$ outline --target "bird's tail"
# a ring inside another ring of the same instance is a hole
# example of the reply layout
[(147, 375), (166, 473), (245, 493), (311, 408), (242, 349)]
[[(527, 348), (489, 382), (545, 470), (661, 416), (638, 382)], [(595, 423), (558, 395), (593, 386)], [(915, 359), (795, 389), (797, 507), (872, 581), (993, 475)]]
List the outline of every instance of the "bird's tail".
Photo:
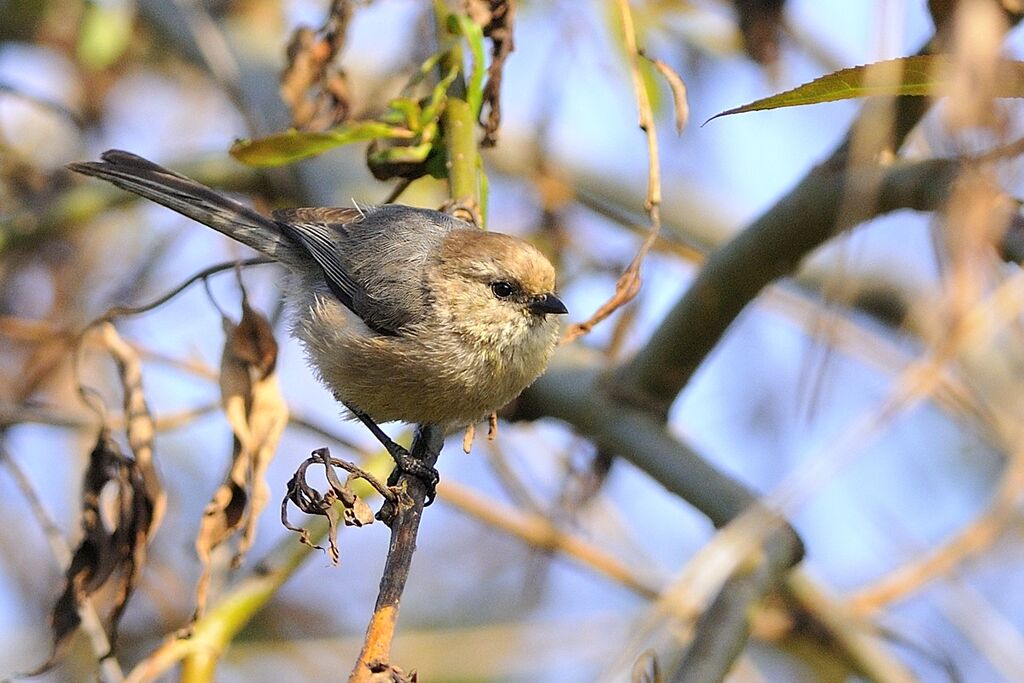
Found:
[(210, 227), (286, 265), (293, 265), (300, 252), (282, 232), (275, 221), (195, 181), (136, 155), (120, 150), (109, 150), (101, 155), (102, 161), (69, 164), (68, 169), (105, 180), (121, 188), (149, 199)]

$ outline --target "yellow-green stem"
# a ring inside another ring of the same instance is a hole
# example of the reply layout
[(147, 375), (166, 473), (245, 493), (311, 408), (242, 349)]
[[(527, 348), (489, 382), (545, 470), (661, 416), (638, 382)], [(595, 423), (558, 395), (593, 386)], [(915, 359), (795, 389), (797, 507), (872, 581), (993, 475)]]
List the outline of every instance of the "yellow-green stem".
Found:
[(434, 4), (436, 28), (439, 43), (443, 46), (447, 42), (452, 42), (439, 65), (442, 73), (446, 73), (454, 66), (459, 68), (460, 72), (449, 87), (447, 102), (442, 118), (442, 125), (445, 137), (450, 198), (453, 203), (478, 209), (480, 202), (477, 172), (478, 152), (475, 115), (467, 101), (465, 79), (461, 71), (464, 65), (461, 41), (453, 41), (448, 28), (449, 10), (444, 0), (435, 0)]

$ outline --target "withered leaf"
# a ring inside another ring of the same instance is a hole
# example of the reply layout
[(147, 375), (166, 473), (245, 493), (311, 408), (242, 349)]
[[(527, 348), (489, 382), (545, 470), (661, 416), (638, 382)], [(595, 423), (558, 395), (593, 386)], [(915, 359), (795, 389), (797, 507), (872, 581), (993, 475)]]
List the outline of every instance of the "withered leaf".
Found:
[(293, 127), (300, 129), (308, 128), (325, 129), (347, 120), (352, 110), (351, 99), (345, 73), (332, 63), (344, 45), (347, 27), (352, 14), (352, 3), (348, 0), (333, 0), (328, 20), (318, 31), (304, 25), (296, 29), (287, 48), (287, 64), (281, 76), (280, 94), (291, 113)]
[(689, 109), (686, 85), (682, 78), (672, 67), (662, 60), (651, 57), (645, 54), (641, 53), (658, 71), (669, 86), (673, 99), (675, 115), (675, 127), (677, 135), (681, 135), (689, 119)]
[(211, 552), (242, 530), (232, 565), (238, 567), (254, 541), (258, 519), (270, 496), (265, 475), (288, 420), (288, 408), (281, 394), (275, 372), (278, 347), (269, 322), (249, 305), (243, 296), (241, 319), (237, 325), (225, 319), (226, 340), (222, 355), (220, 381), (223, 410), (233, 432), (233, 459), (224, 480), (205, 508), (195, 544), (202, 567), (202, 572), (196, 588), (196, 616), (201, 615), (207, 600), (211, 569)]
[(166, 496), (156, 470), (153, 455), (153, 443), (155, 432), (155, 425), (145, 399), (142, 383), (142, 368), (138, 353), (121, 338), (112, 324), (103, 324), (100, 329), (102, 342), (116, 362), (123, 391), (123, 404), (125, 413), (127, 438), (137, 467), (145, 481), (145, 492), (153, 508), (150, 535), (154, 534), (162, 521), (166, 506)]
[[(73, 555), (65, 576), (65, 586), (53, 609), (51, 623), (54, 645), (53, 656), (40, 670), (50, 667), (68, 636), (80, 626), (79, 607), (85, 599), (104, 589), (104, 600), (109, 603), (107, 618), (108, 640), (113, 648), (115, 644), (118, 624), (145, 564), (148, 542), (158, 526), (165, 508), (166, 499), (153, 462), (154, 423), (147, 406), (143, 389), (141, 364), (137, 353), (121, 339), (113, 325), (105, 323), (98, 327), (100, 341), (115, 360), (122, 386), (127, 438), (134, 457), (124, 455), (107, 426), (101, 428), (84, 476), (81, 503), (83, 536)], [(100, 497), (106, 487), (110, 489), (113, 506), (104, 520)]]
[[(292, 525), (288, 518), (288, 502), (292, 503), (304, 513), (326, 517), (329, 525), (328, 537), (329, 547), (327, 551), (334, 564), (338, 563), (340, 555), (337, 543), (337, 512), (335, 502), (340, 504), (343, 525), (360, 527), (372, 524), (375, 519), (371, 507), (352, 490), (351, 482), (354, 477), (365, 479), (383, 493), (387, 490), (369, 474), (352, 464), (331, 457), (328, 448), (321, 448), (314, 451), (297, 469), (287, 486), (287, 491), (281, 505), (281, 522), (287, 529), (299, 533), (301, 542), (320, 550), (326, 550), (321, 546), (312, 544), (307, 529)], [(323, 495), (306, 481), (306, 470), (313, 464), (323, 464), (329, 488)], [(344, 483), (338, 478), (335, 467), (340, 467), (348, 471), (349, 475)]]
[[(79, 606), (86, 598), (94, 595), (102, 588), (110, 595), (108, 615), (108, 638), (113, 648), (119, 621), (129, 598), (136, 585), (145, 561), (147, 541), (152, 527), (154, 508), (146, 490), (146, 483), (137, 462), (123, 453), (105, 426), (99, 434), (83, 478), (82, 497), (82, 539), (74, 551), (70, 565), (65, 574), (65, 586), (52, 611), (51, 624), (54, 646), (53, 655), (42, 667), (31, 673), (41, 673), (51, 666), (68, 637), (80, 626)], [(114, 505), (106, 521), (101, 508), (101, 494), (110, 486)]]

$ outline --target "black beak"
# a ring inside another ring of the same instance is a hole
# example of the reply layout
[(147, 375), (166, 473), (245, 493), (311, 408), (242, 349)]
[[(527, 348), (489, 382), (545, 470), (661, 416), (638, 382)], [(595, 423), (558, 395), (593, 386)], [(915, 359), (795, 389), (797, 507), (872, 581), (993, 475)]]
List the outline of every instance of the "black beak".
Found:
[(564, 304), (558, 297), (550, 293), (546, 293), (533, 298), (529, 306), (530, 310), (536, 314), (565, 314), (569, 312)]

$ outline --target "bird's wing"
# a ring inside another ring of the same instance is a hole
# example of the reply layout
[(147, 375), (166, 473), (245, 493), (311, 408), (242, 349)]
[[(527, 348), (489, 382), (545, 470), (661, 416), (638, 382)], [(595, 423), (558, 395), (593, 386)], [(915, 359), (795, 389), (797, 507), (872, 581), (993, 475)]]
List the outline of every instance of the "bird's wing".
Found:
[(311, 207), (275, 210), (273, 216), (287, 236), (306, 250), (321, 269), (327, 286), (339, 301), (366, 322), (369, 327), (380, 334), (396, 335), (396, 329), (379, 321), (372, 308), (367, 306), (368, 295), (361, 283), (351, 273), (343, 251), (343, 241), (353, 223), (357, 223), (364, 216), (356, 209), (337, 207)]
[(278, 211), (273, 215), (290, 239), (305, 249), (319, 266), (332, 293), (372, 329), (380, 334), (397, 335), (403, 326), (422, 320), (427, 311), (431, 293), (425, 289), (424, 274), (428, 258), (444, 235), (455, 226), (451, 218), (438, 212), (397, 205), (353, 208), (303, 208)]

